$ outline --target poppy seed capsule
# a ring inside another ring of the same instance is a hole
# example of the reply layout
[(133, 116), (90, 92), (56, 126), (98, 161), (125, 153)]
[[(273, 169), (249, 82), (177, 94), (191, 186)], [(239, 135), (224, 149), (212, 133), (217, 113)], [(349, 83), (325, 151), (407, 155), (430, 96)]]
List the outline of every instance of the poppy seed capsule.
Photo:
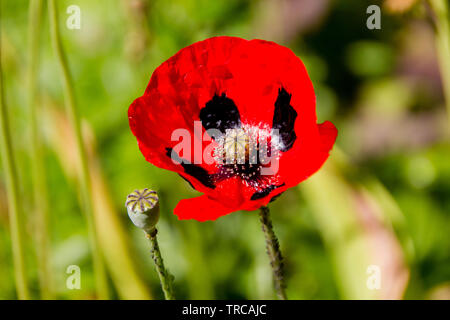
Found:
[(136, 190), (128, 195), (126, 201), (125, 205), (127, 209), (128, 215), (131, 220), (135, 226), (144, 230), (149, 235), (154, 229), (159, 219), (159, 200), (158, 196), (156, 192), (147, 188), (139, 190)]

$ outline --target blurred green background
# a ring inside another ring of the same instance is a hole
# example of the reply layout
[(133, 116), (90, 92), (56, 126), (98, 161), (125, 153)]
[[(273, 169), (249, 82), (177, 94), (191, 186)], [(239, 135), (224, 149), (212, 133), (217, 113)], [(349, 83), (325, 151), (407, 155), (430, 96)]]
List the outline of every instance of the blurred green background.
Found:
[[(401, 0), (377, 1), (355, 0), (338, 1), (324, 0), (130, 0), (58, 1), (61, 34), (67, 55), (88, 150), (99, 236), (113, 298), (131, 299), (163, 298), (145, 237), (128, 219), (124, 205), (127, 194), (136, 188), (148, 187), (158, 190), (161, 201), (161, 219), (158, 225), (160, 246), (167, 266), (174, 275), (177, 299), (274, 299), (271, 274), (257, 212), (236, 212), (212, 222), (178, 221), (172, 211), (179, 200), (198, 195), (177, 174), (156, 168), (145, 161), (128, 126), (127, 109), (131, 102), (143, 93), (153, 69), (186, 45), (212, 36), (229, 35), (270, 40), (289, 47), (304, 61), (316, 90), (318, 121), (331, 120), (339, 130), (337, 144), (324, 168), (307, 181), (288, 191), (270, 206), (274, 225), (284, 255), (288, 298), (293, 299), (450, 299), (450, 167), (449, 130), (430, 10), (425, 1)], [(51, 46), (47, 6), (43, 7), (38, 73), (39, 131), (43, 136), (50, 223), (52, 293), (59, 299), (95, 299), (95, 292), (86, 223), (80, 206), (73, 132), (68, 124), (58, 64)], [(17, 166), (25, 232), (26, 268), (33, 298), (40, 298), (35, 246), (36, 231), (32, 187), (29, 118), (30, 112), (27, 106), (28, 0), (2, 0), (1, 5), (1, 40), (4, 87)], [(16, 299), (4, 174), (0, 167), (0, 299)], [(382, 9), (381, 30), (368, 30), (366, 7), (377, 3)], [(81, 30), (66, 29), (67, 6), (77, 4), (81, 10)], [(81, 290), (69, 290), (66, 286), (67, 268), (77, 264), (81, 271)], [(381, 289), (370, 290), (367, 284), (371, 264), (381, 269)]]

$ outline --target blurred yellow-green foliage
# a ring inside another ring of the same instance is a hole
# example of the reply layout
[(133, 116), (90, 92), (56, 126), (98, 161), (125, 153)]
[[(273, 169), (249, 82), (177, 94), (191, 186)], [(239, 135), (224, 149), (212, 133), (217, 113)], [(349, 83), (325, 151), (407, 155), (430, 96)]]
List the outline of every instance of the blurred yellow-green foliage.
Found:
[[(161, 219), (159, 223), (159, 242), (166, 264), (175, 277), (175, 289), (178, 299), (274, 298), (270, 269), (256, 212), (236, 212), (212, 222), (178, 221), (171, 211), (180, 199), (198, 195), (178, 175), (155, 167), (145, 161), (128, 126), (127, 109), (131, 102), (142, 94), (154, 69), (178, 50), (194, 42), (216, 35), (229, 35), (270, 40), (289, 47), (304, 61), (316, 89), (318, 121), (331, 120), (339, 130), (337, 144), (324, 168), (307, 181), (289, 190), (270, 206), (274, 225), (285, 258), (287, 293), (290, 299), (401, 299), (450, 298), (450, 155), (446, 109), (430, 11), (426, 1), (308, 0), (128, 0), (57, 0), (61, 33), (68, 60), (89, 157), (99, 238), (114, 298), (163, 298), (144, 235), (128, 219), (124, 206), (126, 195), (136, 188), (150, 187), (158, 190), (161, 201)], [(47, 5), (43, 6), (38, 69), (39, 131), (44, 138), (45, 168), (49, 198), (52, 290), (61, 299), (95, 299), (95, 292), (86, 223), (79, 201), (74, 136), (65, 114), (61, 77), (50, 41)], [(26, 84), (28, 44), (27, 38), (29, 2), (24, 0), (2, 0), (1, 5), (1, 43), (4, 86), (18, 173), (25, 232), (26, 268), (33, 298), (39, 298), (34, 207), (32, 193), (29, 117)], [(16, 299), (4, 173), (0, 169), (0, 299)], [(366, 8), (373, 3), (382, 6), (381, 30), (368, 30)], [(71, 264), (81, 267), (81, 290), (70, 290), (66, 287), (67, 269)], [(67, 6), (77, 4), (81, 10), (81, 30), (66, 28)], [(372, 264), (381, 268), (381, 289), (372, 291), (367, 287), (368, 269)]]

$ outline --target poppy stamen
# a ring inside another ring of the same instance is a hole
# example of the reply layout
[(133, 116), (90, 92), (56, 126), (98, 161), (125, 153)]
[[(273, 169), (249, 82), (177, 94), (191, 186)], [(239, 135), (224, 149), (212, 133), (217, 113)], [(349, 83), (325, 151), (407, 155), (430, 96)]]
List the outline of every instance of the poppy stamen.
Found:
[(217, 140), (218, 146), (215, 150), (216, 165), (218, 168), (218, 172), (215, 176), (217, 181), (237, 176), (246, 184), (254, 187), (259, 190), (261, 190), (271, 185), (273, 181), (271, 176), (265, 176), (261, 174), (261, 168), (268, 164), (264, 160), (272, 155), (278, 155), (278, 146), (271, 142), (277, 139), (271, 139), (271, 132), (269, 128), (263, 125), (256, 126), (246, 125), (242, 125), (240, 128), (226, 129), (226, 133)]

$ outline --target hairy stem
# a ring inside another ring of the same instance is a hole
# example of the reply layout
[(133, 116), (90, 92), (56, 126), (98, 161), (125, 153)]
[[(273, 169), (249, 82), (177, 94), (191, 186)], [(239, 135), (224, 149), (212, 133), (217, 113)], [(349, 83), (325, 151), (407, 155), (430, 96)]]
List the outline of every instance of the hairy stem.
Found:
[(443, 0), (428, 0), (435, 15), (436, 37), (435, 41), (443, 86), (443, 88), (449, 124), (450, 124), (450, 32), (448, 8), (447, 1)]
[(273, 230), (272, 221), (271, 221), (269, 208), (265, 206), (260, 208), (260, 220), (262, 225), (262, 229), (265, 237), (267, 254), (268, 254), (273, 274), (274, 285), (277, 295), (280, 300), (286, 300), (287, 298), (285, 291), (284, 275), (283, 270), (283, 258), (280, 249), (278, 240)]
[(49, 214), (48, 203), (48, 197), (45, 173), (44, 156), (42, 150), (42, 141), (38, 123), (39, 105), (37, 94), (37, 73), (39, 53), (39, 42), (41, 30), (42, 0), (31, 0), (29, 8), (28, 35), (29, 48), (28, 53), (28, 73), (27, 77), (28, 93), (28, 109), (30, 113), (30, 122), (31, 148), (30, 153), (33, 184), (34, 209), (35, 213), (35, 224), (34, 233), (36, 237), (38, 268), (38, 272), (41, 295), (42, 299), (52, 299), (52, 285), (49, 254), (49, 237), (48, 218)]
[(82, 136), (80, 120), (76, 106), (73, 85), (69, 72), (68, 65), (59, 32), (57, 10), (55, 0), (49, 0), (48, 5), (50, 21), (51, 40), (60, 68), (64, 91), (66, 106), (69, 120), (74, 131), (76, 141), (78, 161), (81, 167), (80, 186), (80, 192), (87, 221), (90, 242), (92, 253), (96, 285), (99, 299), (105, 299), (109, 298), (109, 291), (105, 269), (100, 249), (95, 223), (93, 208), (93, 198), (91, 189), (90, 174), (88, 167), (87, 156)]
[[(0, 49), (0, 153), (2, 160), (7, 191), (7, 196), (12, 248), (14, 267), (14, 271), (17, 294), (19, 299), (30, 299), (28, 284), (25, 269), (23, 229), (23, 224), (21, 216), (23, 212), (21, 203), (19, 200), (19, 191), (18, 187), (16, 163), (14, 157), (10, 130), (8, 118), (8, 114), (3, 91), (3, 84), (1, 62), (1, 46)], [(0, 32), (2, 31), (0, 27)]]
[(149, 239), (151, 246), (151, 255), (155, 265), (160, 281), (161, 286), (166, 300), (174, 300), (175, 298), (173, 291), (173, 277), (165, 267), (161, 253), (159, 247), (157, 239), (157, 229), (155, 228), (152, 232), (146, 233), (146, 237)]

